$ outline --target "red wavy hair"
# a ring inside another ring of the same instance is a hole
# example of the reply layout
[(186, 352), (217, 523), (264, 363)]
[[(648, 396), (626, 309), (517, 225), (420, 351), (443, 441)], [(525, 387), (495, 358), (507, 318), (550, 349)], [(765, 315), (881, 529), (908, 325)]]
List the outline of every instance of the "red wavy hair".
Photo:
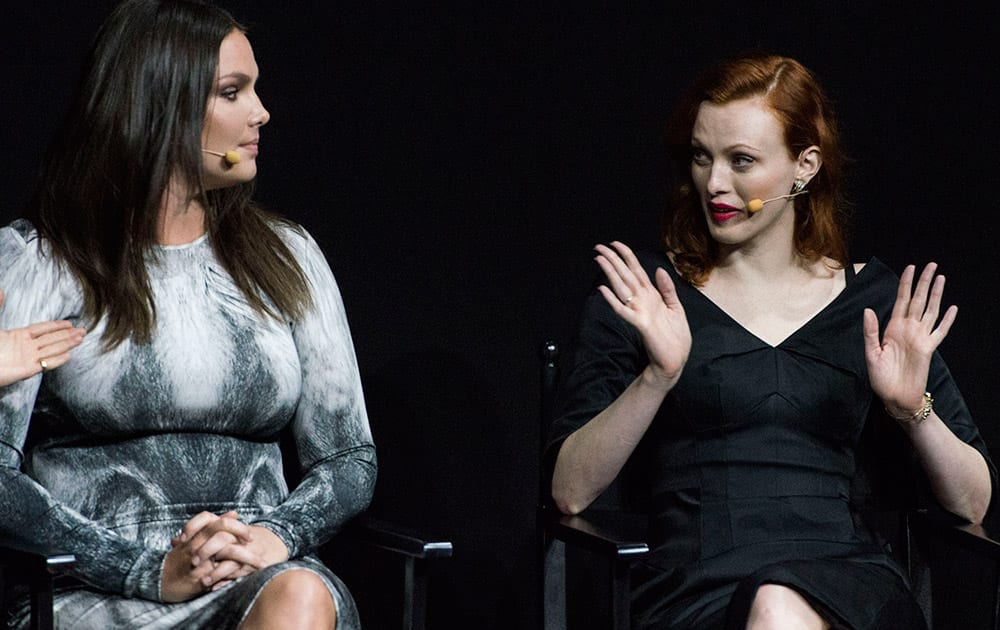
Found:
[(800, 254), (811, 262), (827, 256), (842, 266), (848, 264), (845, 230), (848, 220), (841, 193), (842, 174), (846, 159), (842, 152), (832, 106), (812, 72), (794, 59), (775, 55), (750, 54), (723, 62), (707, 71), (693, 84), (672, 115), (667, 131), (667, 143), (675, 172), (675, 184), (671, 200), (664, 217), (663, 238), (680, 274), (693, 285), (703, 284), (717, 263), (718, 245), (710, 236), (698, 195), (691, 178), (691, 137), (694, 124), (701, 103), (723, 104), (752, 97), (761, 97), (783, 126), (786, 145), (793, 159), (809, 146), (819, 146), (823, 161), (821, 168), (809, 183), (809, 194), (794, 198), (796, 224), (794, 234), (795, 247)]

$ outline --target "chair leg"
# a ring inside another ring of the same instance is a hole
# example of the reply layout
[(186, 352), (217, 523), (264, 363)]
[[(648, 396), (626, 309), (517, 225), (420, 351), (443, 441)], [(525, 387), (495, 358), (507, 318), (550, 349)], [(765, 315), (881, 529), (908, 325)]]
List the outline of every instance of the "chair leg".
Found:
[(630, 626), (630, 596), (631, 592), (630, 581), (630, 563), (621, 561), (612, 561), (610, 575), (611, 582), (610, 586), (611, 598), (611, 617), (612, 627), (616, 630), (627, 630)]
[(1000, 630), (1000, 572), (994, 573), (993, 604), (993, 630)]
[(424, 630), (426, 617), (427, 583), (427, 572), (426, 563), (408, 555), (405, 559), (404, 576), (403, 630)]
[(540, 569), (543, 575), (541, 580), (540, 599), (540, 630), (566, 630), (567, 626), (566, 595), (566, 553), (565, 542), (558, 540), (551, 540), (544, 551)]
[(29, 629), (34, 630), (50, 630), (54, 627), (53, 608), (53, 593), (51, 580), (44, 576), (37, 579), (30, 597), (30, 610)]

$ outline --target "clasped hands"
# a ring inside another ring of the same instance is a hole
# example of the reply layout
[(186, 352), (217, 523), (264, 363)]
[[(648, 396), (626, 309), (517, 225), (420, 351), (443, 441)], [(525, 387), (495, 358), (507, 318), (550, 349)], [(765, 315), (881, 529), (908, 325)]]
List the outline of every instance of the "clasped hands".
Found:
[(191, 599), (207, 591), (213, 591), (269, 565), (286, 560), (288, 556), (287, 549), (279, 537), (266, 528), (242, 523), (234, 510), (220, 515), (205, 511), (191, 518), (171, 541), (171, 550), (167, 553), (161, 581), (161, 597), (168, 602), (179, 602)]

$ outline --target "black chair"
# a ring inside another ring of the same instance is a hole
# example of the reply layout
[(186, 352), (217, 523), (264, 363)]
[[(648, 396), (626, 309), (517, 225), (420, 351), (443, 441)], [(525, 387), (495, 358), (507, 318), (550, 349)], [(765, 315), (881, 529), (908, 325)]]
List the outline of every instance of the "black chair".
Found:
[(51, 629), (53, 625), (52, 607), (53, 581), (54, 576), (75, 564), (75, 557), (71, 554), (57, 552), (47, 553), (37, 551), (0, 548), (0, 611), (5, 622), (9, 595), (20, 586), (29, 593), (31, 608), (29, 626), (32, 630)]
[[(545, 596), (540, 625), (545, 630), (588, 628), (609, 628), (620, 630), (629, 628), (630, 596), (630, 571), (634, 562), (648, 552), (644, 528), (633, 515), (592, 507), (578, 516), (561, 515), (547, 499), (550, 494), (543, 467), (543, 478), (540, 492), (538, 522), (542, 584), (540, 590)], [(890, 505), (884, 509), (870, 509), (867, 513), (871, 522), (886, 538), (895, 554), (909, 572), (912, 585), (932, 628), (936, 630), (1000, 629), (1000, 537), (990, 535), (991, 528), (957, 522), (956, 518), (943, 512)], [(541, 371), (541, 410), (543, 443), (553, 416), (553, 400), (559, 366), (559, 348), (557, 342), (547, 341), (542, 346)], [(574, 593), (574, 582), (566, 576), (578, 576), (579, 570), (569, 568), (574, 553), (587, 559), (585, 569), (600, 572), (596, 592), (591, 583), (583, 582), (582, 593)], [(552, 555), (565, 551), (559, 561), (553, 561)], [(553, 597), (552, 592), (563, 592), (565, 599)]]

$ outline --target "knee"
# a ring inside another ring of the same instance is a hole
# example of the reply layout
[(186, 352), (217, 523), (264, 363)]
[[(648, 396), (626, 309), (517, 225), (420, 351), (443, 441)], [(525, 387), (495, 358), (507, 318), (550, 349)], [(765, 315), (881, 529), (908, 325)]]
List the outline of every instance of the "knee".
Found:
[(309, 628), (334, 628), (336, 623), (336, 607), (332, 596), (325, 582), (316, 574), (307, 570), (293, 569), (282, 573), (270, 580), (260, 594), (254, 606), (265, 617), (282, 619), (289, 624), (284, 627)]
[(330, 593), (325, 583), (317, 574), (307, 570), (294, 569), (283, 572), (269, 581), (262, 594), (267, 593), (272, 597), (298, 604), (321, 603), (326, 600), (332, 601)]
[(793, 628), (807, 630), (822, 630), (830, 627), (803, 596), (792, 588), (776, 584), (764, 584), (758, 588), (753, 600), (747, 625), (748, 629), (755, 630), (788, 629)]

